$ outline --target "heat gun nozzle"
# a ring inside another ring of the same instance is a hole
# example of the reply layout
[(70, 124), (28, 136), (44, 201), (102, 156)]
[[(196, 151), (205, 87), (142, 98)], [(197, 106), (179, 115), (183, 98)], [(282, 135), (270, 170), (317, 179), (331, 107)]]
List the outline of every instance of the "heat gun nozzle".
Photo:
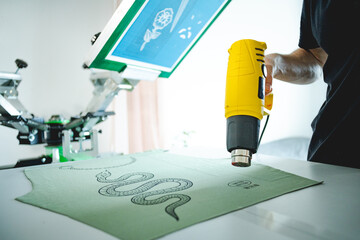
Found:
[(251, 151), (244, 149), (236, 149), (232, 151), (231, 152), (232, 164), (233, 166), (242, 167), (247, 167), (251, 166), (251, 163), (252, 155)]

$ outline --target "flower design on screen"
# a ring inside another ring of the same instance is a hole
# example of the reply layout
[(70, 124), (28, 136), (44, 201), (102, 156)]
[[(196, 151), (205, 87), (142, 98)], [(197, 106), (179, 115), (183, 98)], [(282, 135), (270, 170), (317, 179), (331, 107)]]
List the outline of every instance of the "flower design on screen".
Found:
[(173, 9), (171, 8), (167, 8), (163, 10), (159, 12), (158, 12), (155, 18), (153, 25), (155, 29), (162, 29), (168, 25), (172, 20), (173, 13)]
[(144, 41), (139, 51), (143, 51), (145, 45), (153, 39), (154, 39), (158, 38), (161, 34), (162, 33), (158, 31), (161, 30), (171, 23), (173, 18), (174, 13), (172, 8), (165, 8), (157, 13), (154, 19), (153, 25), (153, 29), (151, 30), (147, 29), (144, 36)]

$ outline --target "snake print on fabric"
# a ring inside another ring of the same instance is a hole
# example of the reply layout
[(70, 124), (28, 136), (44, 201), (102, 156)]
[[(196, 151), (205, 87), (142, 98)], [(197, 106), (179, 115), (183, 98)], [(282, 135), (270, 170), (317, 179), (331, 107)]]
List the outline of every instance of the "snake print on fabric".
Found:
[[(173, 193), (187, 189), (192, 187), (193, 183), (189, 180), (178, 178), (166, 178), (151, 180), (154, 176), (154, 174), (145, 172), (127, 173), (115, 179), (108, 179), (112, 174), (106, 170), (96, 175), (97, 181), (103, 183), (112, 183), (99, 189), (99, 194), (110, 197), (114, 197), (133, 196), (131, 200), (133, 204), (142, 205), (154, 205), (163, 203), (170, 199), (176, 198), (179, 200), (166, 206), (165, 211), (167, 213), (178, 221), (180, 219), (175, 212), (176, 208), (185, 204), (191, 200), (191, 199), (188, 195)], [(118, 188), (137, 183), (147, 181), (148, 179), (149, 181), (131, 190), (123, 191), (118, 190)], [(177, 183), (177, 186), (149, 191), (150, 189), (164, 183)], [(147, 199), (148, 197), (162, 194), (167, 194), (155, 199)]]

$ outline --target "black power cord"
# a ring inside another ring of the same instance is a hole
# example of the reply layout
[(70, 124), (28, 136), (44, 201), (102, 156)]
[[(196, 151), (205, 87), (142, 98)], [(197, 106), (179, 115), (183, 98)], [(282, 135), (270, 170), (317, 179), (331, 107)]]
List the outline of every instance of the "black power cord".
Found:
[(264, 133), (268, 123), (270, 115), (267, 115), (264, 126), (262, 130), (262, 132), (259, 139), (258, 143), (258, 147), (259, 147)]

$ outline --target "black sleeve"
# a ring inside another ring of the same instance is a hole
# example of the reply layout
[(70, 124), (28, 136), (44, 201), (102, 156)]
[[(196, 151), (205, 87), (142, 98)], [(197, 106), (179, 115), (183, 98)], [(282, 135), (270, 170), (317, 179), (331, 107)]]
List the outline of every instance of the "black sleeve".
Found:
[(303, 3), (301, 18), (300, 27), (300, 35), (299, 42), (298, 46), (301, 48), (308, 49), (318, 48), (320, 46), (319, 45), (313, 35), (312, 26), (311, 21), (314, 16), (313, 10), (311, 5), (312, 1), (312, 0), (304, 0)]

